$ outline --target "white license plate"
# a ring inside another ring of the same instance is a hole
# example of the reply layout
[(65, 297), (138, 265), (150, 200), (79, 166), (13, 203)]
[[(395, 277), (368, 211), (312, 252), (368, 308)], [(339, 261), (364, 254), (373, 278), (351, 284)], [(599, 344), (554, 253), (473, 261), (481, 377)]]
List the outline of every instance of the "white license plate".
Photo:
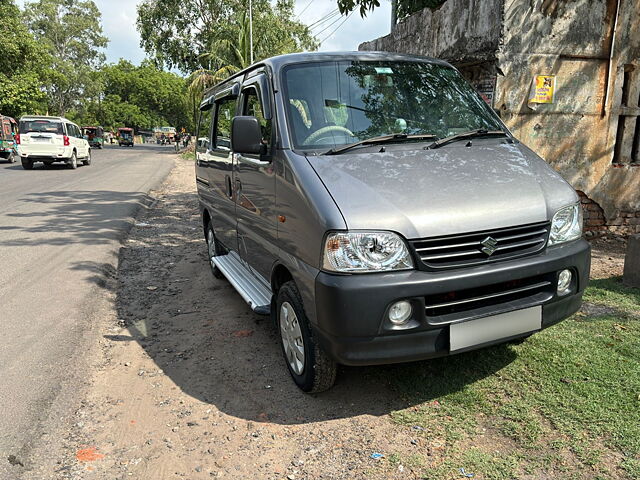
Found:
[(51, 139), (47, 137), (32, 137), (32, 141), (33, 140), (37, 143), (50, 143), (50, 141)]
[(542, 306), (525, 309), (450, 325), (450, 351), (453, 352), (474, 346), (540, 330), (542, 319)]

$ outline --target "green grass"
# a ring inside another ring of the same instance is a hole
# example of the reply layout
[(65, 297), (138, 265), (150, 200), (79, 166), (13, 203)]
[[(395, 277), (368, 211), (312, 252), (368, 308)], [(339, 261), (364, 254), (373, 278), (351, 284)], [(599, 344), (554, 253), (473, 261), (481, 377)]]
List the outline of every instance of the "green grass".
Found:
[(195, 161), (195, 153), (193, 152), (184, 152), (180, 154), (180, 157), (185, 160), (190, 160)]
[(593, 281), (584, 296), (586, 302), (601, 308), (590, 309), (600, 313), (588, 315), (581, 313), (530, 338), (520, 345), (504, 345), (437, 360), (384, 369), (394, 387), (413, 407), (392, 413), (394, 421), (407, 426), (419, 425), (425, 429), (421, 434), (427, 442), (438, 440), (445, 445), (439, 460), (424, 468), (423, 476), (434, 479), (461, 478), (459, 467), (476, 474), (475, 479), (506, 479), (547, 475), (555, 478), (640, 478), (640, 290), (624, 287), (619, 278)]

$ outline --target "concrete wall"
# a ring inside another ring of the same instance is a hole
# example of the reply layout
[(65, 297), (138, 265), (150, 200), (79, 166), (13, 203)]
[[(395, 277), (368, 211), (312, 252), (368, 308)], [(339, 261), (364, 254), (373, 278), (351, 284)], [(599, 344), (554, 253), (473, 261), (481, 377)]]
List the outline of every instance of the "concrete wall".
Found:
[[(399, 23), (392, 34), (361, 45), (361, 50), (381, 50), (414, 53), (443, 58), (456, 65), (472, 83), (495, 76), (496, 89), (493, 104), (514, 134), (543, 157), (592, 202), (601, 208), (604, 217), (589, 215), (592, 231), (607, 228), (626, 232), (640, 231), (640, 222), (634, 214), (640, 210), (640, 162), (618, 152), (618, 163), (613, 164), (615, 145), (625, 145), (621, 152), (631, 152), (636, 122), (634, 117), (625, 117), (623, 136), (617, 130), (622, 101), (625, 70), (633, 69), (631, 92), (626, 94), (632, 107), (638, 107), (640, 92), (640, 0), (621, 0), (619, 11), (617, 0), (449, 0), (436, 12), (426, 9)], [(534, 75), (556, 75), (555, 103), (530, 106), (527, 101)], [(613, 57), (609, 61), (613, 41)]]
[(360, 50), (401, 52), (429, 56), (463, 63), (467, 60), (475, 62), (494, 59), (500, 42), (502, 18), (501, 14), (503, 0), (449, 0), (436, 10), (425, 9), (400, 22), (391, 34), (360, 45)]
[[(503, 75), (498, 76), (494, 106), (500, 110), (502, 118), (518, 137), (552, 164), (574, 186), (603, 209), (606, 224), (616, 230), (631, 232), (640, 230), (632, 213), (640, 210), (640, 169), (629, 162), (613, 165), (625, 64), (637, 63), (640, 59), (638, 17), (639, 1), (621, 2), (616, 29), (613, 57), (609, 62), (617, 3), (610, 0), (537, 0), (533, 1), (505, 0), (503, 42), (497, 55), (497, 64)], [(543, 104), (530, 108), (527, 101), (532, 80), (535, 74), (556, 74), (556, 96), (554, 104)], [(593, 230), (604, 229), (601, 219), (590, 219), (588, 227)]]

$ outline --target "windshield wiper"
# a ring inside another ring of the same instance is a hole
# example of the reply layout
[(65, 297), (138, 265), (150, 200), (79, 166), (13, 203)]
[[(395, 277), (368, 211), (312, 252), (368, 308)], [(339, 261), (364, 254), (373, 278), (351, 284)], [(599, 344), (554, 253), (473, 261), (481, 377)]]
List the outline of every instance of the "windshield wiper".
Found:
[(506, 132), (502, 130), (495, 130), (477, 129), (442, 138), (423, 148), (427, 149), (431, 149), (438, 148), (444, 145), (457, 141), (474, 137), (490, 136), (494, 136), (496, 135), (509, 137), (511, 140), (511, 136)]
[(398, 141), (422, 139), (430, 139), (437, 138), (437, 136), (432, 134), (414, 134), (410, 135), (404, 134), (391, 134), (393, 135), (388, 135), (369, 138), (339, 147), (331, 149), (322, 155), (332, 155), (340, 153), (361, 145), (369, 145), (389, 143)]

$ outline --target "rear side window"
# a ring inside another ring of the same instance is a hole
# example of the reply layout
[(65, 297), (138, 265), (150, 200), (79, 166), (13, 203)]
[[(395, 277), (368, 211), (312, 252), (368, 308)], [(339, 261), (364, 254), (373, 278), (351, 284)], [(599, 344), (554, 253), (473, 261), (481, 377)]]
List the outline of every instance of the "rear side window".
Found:
[(197, 135), (196, 148), (198, 152), (202, 153), (206, 152), (209, 148), (210, 144), (210, 139), (212, 116), (213, 110), (212, 105), (208, 105), (206, 109), (200, 111), (200, 116), (198, 126), (198, 131)]
[(55, 134), (64, 135), (64, 131), (63, 124), (59, 122), (47, 120), (26, 120), (24, 121), (20, 121), (19, 126), (19, 130), (21, 134), (34, 133), (51, 133)]
[(79, 128), (75, 125), (69, 124), (68, 127), (68, 131), (70, 131), (70, 135), (75, 137), (78, 138), (82, 138), (82, 135)]
[(217, 102), (216, 103), (216, 125), (214, 139), (214, 145), (216, 149), (230, 150), (231, 146), (231, 124), (232, 120), (235, 115), (236, 103), (236, 99), (230, 98), (228, 99), (223, 99)]

